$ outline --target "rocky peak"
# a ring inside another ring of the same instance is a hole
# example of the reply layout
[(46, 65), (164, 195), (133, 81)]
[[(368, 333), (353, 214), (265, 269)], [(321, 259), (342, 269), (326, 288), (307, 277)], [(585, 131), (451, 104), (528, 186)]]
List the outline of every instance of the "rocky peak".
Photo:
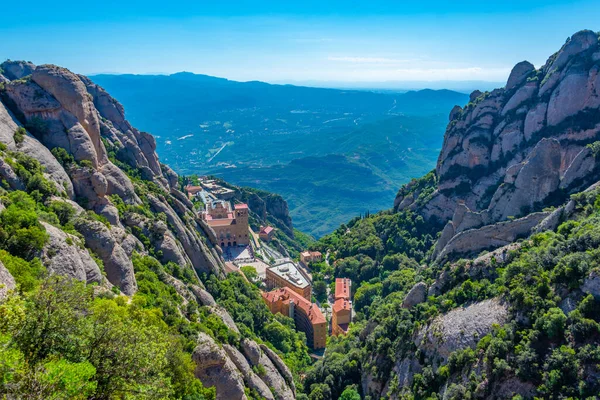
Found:
[(4, 71), (4, 76), (9, 80), (20, 79), (32, 74), (33, 70), (35, 69), (35, 65), (30, 62), (22, 61), (12, 61), (8, 60), (0, 64), (0, 68)]
[(518, 86), (522, 84), (526, 79), (535, 69), (534, 65), (527, 61), (522, 61), (514, 66), (509, 76), (507, 83), (505, 87), (506, 90), (511, 90)]
[[(559, 205), (567, 199), (569, 194), (582, 190), (600, 179), (600, 171), (593, 155), (585, 146), (600, 139), (600, 47), (598, 34), (587, 30), (576, 33), (539, 70), (527, 61), (519, 62), (511, 72), (505, 87), (484, 93), (474, 91), (466, 107), (453, 107), (436, 168), (437, 182), (436, 190), (423, 205), (404, 200), (403, 189), (395, 201), (396, 209), (410, 208), (417, 211), (426, 218), (451, 225), (446, 228), (436, 248), (437, 254), (441, 254), (445, 245), (456, 235), (465, 230), (476, 229), (521, 217), (550, 205)], [(475, 248), (456, 248), (457, 252), (482, 250)], [(412, 198), (417, 198), (419, 193), (411, 193)]]
[[(163, 262), (177, 261), (196, 271), (223, 275), (223, 262), (196, 220), (191, 204), (177, 188), (177, 175), (169, 168), (161, 165), (155, 152), (156, 144), (152, 135), (137, 130), (126, 120), (123, 107), (104, 90), (85, 77), (77, 75), (66, 69), (52, 65), (36, 66), (28, 62), (8, 61), (2, 64), (6, 80), (0, 91), (0, 140), (11, 152), (20, 152), (36, 158), (44, 169), (45, 176), (56, 185), (58, 192), (103, 217), (111, 224), (108, 228), (100, 222), (79, 218), (75, 226), (85, 240), (85, 245), (94, 251), (104, 264), (108, 281), (129, 295), (137, 290), (131, 257), (132, 251), (151, 251), (161, 255)], [(87, 256), (71, 248), (59, 245), (63, 234), (48, 226), (53, 239), (49, 253), (56, 256), (45, 258), (50, 270), (82, 280), (97, 282), (101, 279)], [(10, 165), (0, 157), (0, 178), (6, 180), (13, 190), (23, 189), (24, 185)], [(148, 248), (142, 250), (142, 243), (125, 228), (141, 230), (153, 238)], [(126, 205), (148, 209), (146, 214), (133, 212), (123, 215), (114, 202), (115, 197)], [(150, 212), (166, 216), (167, 224), (147, 220)], [(13, 135), (20, 126), (26, 128), (27, 135), (17, 143)], [(151, 235), (161, 223), (163, 228), (161, 235)], [(55, 151), (60, 149), (67, 155), (57, 159)], [(134, 182), (130, 174), (138, 176), (142, 181)], [(68, 260), (71, 265), (65, 265), (61, 260)]]

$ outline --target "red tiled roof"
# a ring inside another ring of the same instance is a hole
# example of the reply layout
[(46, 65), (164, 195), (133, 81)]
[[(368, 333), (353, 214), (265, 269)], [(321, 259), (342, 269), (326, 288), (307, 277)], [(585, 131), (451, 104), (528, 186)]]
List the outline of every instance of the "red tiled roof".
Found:
[(202, 187), (200, 186), (187, 185), (185, 188), (186, 192), (195, 194), (196, 193), (200, 191), (202, 191)]
[(341, 298), (338, 299), (334, 301), (333, 311), (337, 313), (343, 310), (347, 310), (350, 311), (351, 309), (351, 305), (349, 301), (345, 299)]
[(240, 270), (231, 262), (225, 262), (225, 271), (226, 273), (239, 272)]
[(248, 209), (248, 205), (244, 203), (240, 203), (242, 204), (235, 204), (234, 208), (237, 210), (240, 209)]
[(350, 291), (351, 283), (350, 279), (346, 278), (336, 278), (335, 287), (335, 299), (343, 299), (350, 300)]
[(287, 305), (289, 305), (290, 300), (293, 300), (296, 306), (296, 309), (300, 309), (306, 315), (313, 325), (322, 323), (326, 323), (326, 320), (319, 308), (316, 304), (312, 303), (290, 289), (286, 287), (276, 289), (270, 292), (262, 292), (262, 295), (265, 300), (270, 303), (274, 303), (280, 301)]
[(210, 226), (223, 226), (232, 225), (234, 221), (233, 219), (207, 219), (207, 224)]
[(264, 227), (260, 230), (260, 234), (268, 234), (273, 231), (273, 228), (270, 226), (266, 226), (268, 227)]

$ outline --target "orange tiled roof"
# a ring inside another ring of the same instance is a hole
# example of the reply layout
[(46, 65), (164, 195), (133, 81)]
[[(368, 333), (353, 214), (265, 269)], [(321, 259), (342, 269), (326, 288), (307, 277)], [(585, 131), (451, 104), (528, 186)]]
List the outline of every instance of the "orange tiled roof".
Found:
[(300, 309), (305, 314), (306, 314), (313, 325), (322, 323), (326, 323), (326, 320), (319, 308), (316, 304), (312, 303), (290, 289), (286, 287), (276, 289), (270, 292), (262, 292), (263, 297), (268, 303), (282, 302), (288, 306), (291, 300), (293, 300), (297, 310)]
[(336, 278), (335, 287), (335, 299), (340, 299), (340, 298), (348, 300), (350, 300), (350, 289), (351, 283), (350, 279), (346, 278)]
[(248, 205), (244, 203), (240, 204), (235, 204), (234, 208), (237, 210), (240, 209), (248, 209)]
[(351, 305), (349, 301), (345, 299), (341, 298), (340, 298), (336, 300), (335, 300), (333, 308), (334, 312), (339, 312), (343, 310), (347, 310), (350, 311), (351, 309)]

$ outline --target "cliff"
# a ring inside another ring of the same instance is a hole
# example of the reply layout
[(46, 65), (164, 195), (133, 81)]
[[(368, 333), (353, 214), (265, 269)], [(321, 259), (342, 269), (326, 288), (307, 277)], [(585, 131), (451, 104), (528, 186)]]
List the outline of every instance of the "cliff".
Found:
[[(600, 47), (597, 32), (582, 31), (575, 34), (538, 70), (528, 61), (519, 62), (513, 69), (504, 88), (483, 93), (476, 91), (471, 94), (469, 103), (465, 107), (456, 106), (452, 109), (435, 172), (436, 179), (435, 190), (416, 202), (423, 190), (409, 186), (401, 189), (394, 203), (395, 210), (414, 210), (427, 220), (446, 225), (434, 251), (434, 257), (444, 256), (450, 253), (473, 253), (492, 246), (479, 232), (482, 227), (522, 217), (550, 206), (557, 206), (565, 202), (569, 195), (585, 189), (600, 178), (595, 152), (588, 145), (600, 140)], [(447, 247), (461, 232), (469, 231), (470, 239), (460, 246)], [(513, 238), (527, 234), (529, 230), (520, 231), (515, 227)]]
[[(216, 387), (216, 398), (247, 398), (245, 393), (255, 389), (268, 398), (283, 399), (295, 397), (295, 387), (290, 372), (277, 353), (267, 347), (262, 350), (254, 340), (257, 334), (239, 328), (227, 309), (215, 301), (200, 279), (212, 279), (213, 294), (219, 291), (219, 280), (225, 278), (224, 261), (203, 230), (191, 203), (179, 189), (178, 176), (158, 159), (155, 140), (151, 134), (137, 130), (126, 120), (123, 107), (102, 88), (86, 77), (54, 65), (35, 65), (26, 62), (6, 61), (0, 67), (0, 217), (0, 259), (10, 263), (5, 266), (0, 260), (0, 302), (15, 291), (27, 295), (39, 281), (24, 279), (24, 265), (89, 284), (98, 296), (111, 297), (115, 293), (126, 295), (135, 307), (154, 307), (163, 324), (163, 331), (195, 341), (195, 349), (188, 357), (196, 363), (194, 374), (207, 387)], [(286, 204), (274, 204), (271, 200), (256, 210), (275, 213), (283, 228), (293, 234)], [(252, 292), (258, 312), (264, 311), (263, 323), (274, 322), (257, 293)], [(0, 389), (15, 394), (25, 394), (28, 389), (2, 385)], [(222, 349), (224, 340), (215, 333), (219, 329), (226, 333), (227, 352)], [(241, 354), (249, 347), (253, 347), (257, 360)], [(59, 324), (75, 324), (77, 320), (63, 320)], [(241, 330), (246, 334), (243, 344), (239, 342)], [(36, 273), (36, 279), (45, 279), (45, 273)], [(249, 365), (261, 371), (257, 376)]]

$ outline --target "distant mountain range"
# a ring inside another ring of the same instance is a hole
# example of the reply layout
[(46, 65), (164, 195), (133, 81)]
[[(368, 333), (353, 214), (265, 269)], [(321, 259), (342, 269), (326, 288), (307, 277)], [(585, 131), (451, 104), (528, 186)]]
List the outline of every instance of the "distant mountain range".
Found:
[(271, 82), (278, 84), (284, 84), (286, 83), (295, 85), (321, 88), (344, 89), (365, 90), (391, 92), (404, 92), (414, 90), (432, 89), (437, 90), (447, 89), (464, 93), (470, 93), (475, 90), (492, 90), (495, 88), (504, 86), (505, 82), (482, 81), (475, 80), (471, 81), (453, 81), (449, 80), (437, 81), (376, 81), (358, 82), (336, 81), (326, 81), (309, 80), (305, 81)]
[(128, 119), (135, 125), (154, 134), (157, 140), (157, 150), (163, 160), (181, 174), (215, 174), (235, 184), (252, 186), (281, 194), (289, 201), (291, 214), (297, 228), (317, 236), (323, 235), (357, 214), (389, 207), (399, 186), (411, 178), (423, 175), (435, 166), (449, 112), (454, 105), (468, 103), (468, 95), (450, 90), (423, 90), (401, 93), (330, 89), (285, 85), (275, 85), (262, 82), (238, 82), (216, 77), (183, 72), (171, 75), (94, 75), (91, 79), (111, 92), (125, 107)]

